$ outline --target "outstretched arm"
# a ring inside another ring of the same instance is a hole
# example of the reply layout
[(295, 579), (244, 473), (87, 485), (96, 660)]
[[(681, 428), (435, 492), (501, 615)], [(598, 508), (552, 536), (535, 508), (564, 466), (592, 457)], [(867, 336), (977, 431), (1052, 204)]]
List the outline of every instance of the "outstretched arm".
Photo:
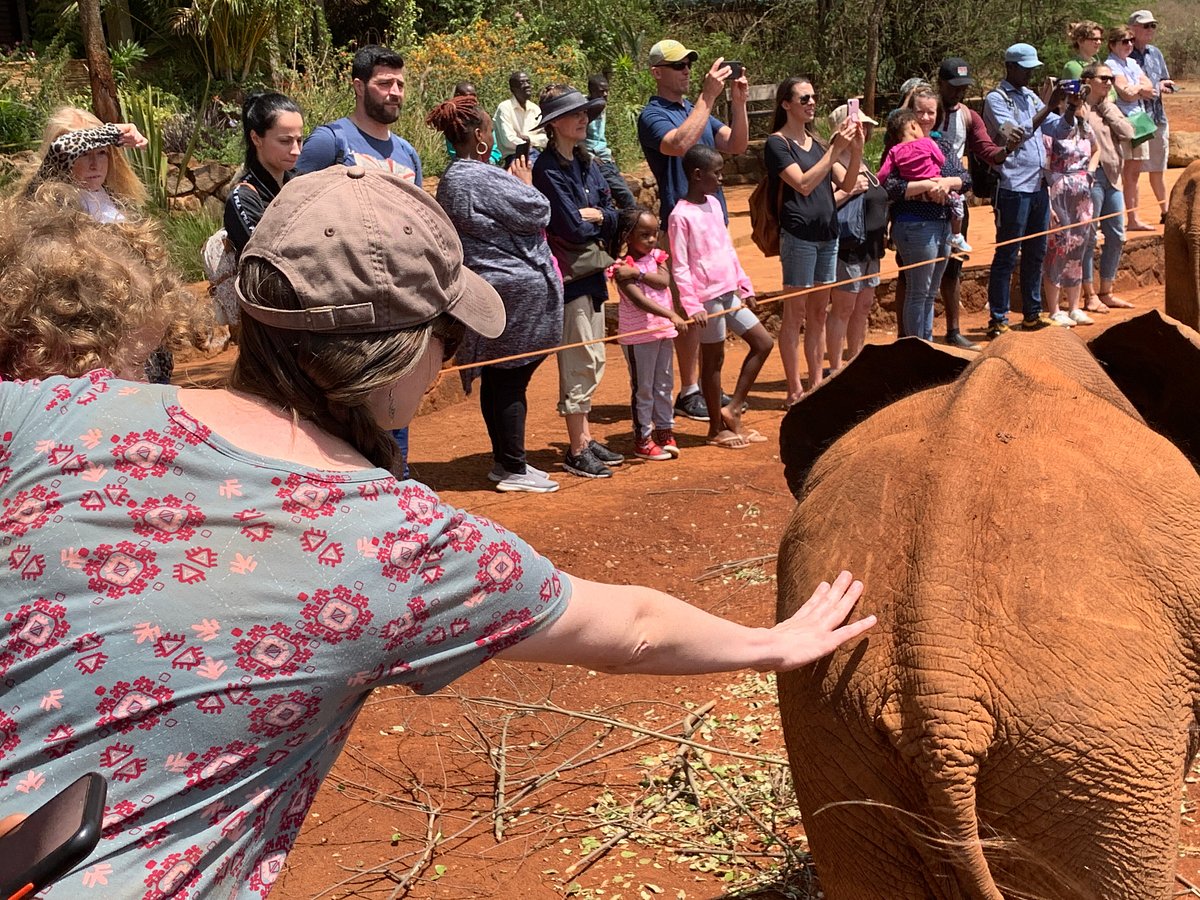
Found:
[(569, 576), (573, 590), (565, 612), (552, 623), (499, 655), (508, 660), (578, 665), (615, 674), (697, 674), (749, 668), (761, 671), (788, 671), (813, 662), (866, 631), (876, 622), (874, 615), (843, 625), (862, 592), (862, 584), (843, 571), (831, 584), (819, 584), (809, 601), (789, 619), (770, 628), (751, 628), (717, 617), (674, 597), (645, 587), (598, 584)]

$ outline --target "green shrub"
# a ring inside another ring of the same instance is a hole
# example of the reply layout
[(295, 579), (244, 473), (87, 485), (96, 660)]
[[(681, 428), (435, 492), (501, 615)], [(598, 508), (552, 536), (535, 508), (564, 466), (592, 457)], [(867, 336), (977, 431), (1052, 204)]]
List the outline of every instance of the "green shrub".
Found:
[(197, 213), (174, 212), (161, 215), (168, 251), (173, 262), (185, 280), (192, 282), (203, 280), (205, 276), (202, 265), (202, 251), (205, 241), (222, 226), (222, 222), (202, 211)]

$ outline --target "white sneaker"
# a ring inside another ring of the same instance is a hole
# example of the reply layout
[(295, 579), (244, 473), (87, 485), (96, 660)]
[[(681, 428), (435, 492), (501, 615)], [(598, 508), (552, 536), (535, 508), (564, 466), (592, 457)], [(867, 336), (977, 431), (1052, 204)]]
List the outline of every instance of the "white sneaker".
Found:
[(1050, 317), (1052, 322), (1057, 325), (1064, 327), (1074, 327), (1075, 321), (1065, 312), (1061, 310), (1056, 310)]
[(963, 235), (959, 234), (953, 234), (950, 239), (950, 244), (951, 248), (959, 252), (965, 253), (969, 253), (973, 251), (973, 247), (967, 242)]
[(497, 490), (503, 492), (517, 492), (550, 493), (558, 490), (560, 486), (557, 482), (547, 477), (544, 473), (540, 474), (527, 465), (527, 472), (523, 474), (515, 474), (507, 473), (497, 484)]
[[(497, 462), (487, 475), (488, 479), (493, 482), (501, 482), (504, 478), (510, 474)], [(532, 473), (544, 478), (547, 477), (547, 472), (539, 469), (526, 462), (526, 474)]]
[(1094, 324), (1094, 320), (1082, 309), (1078, 308), (1067, 313), (1073, 322), (1079, 325), (1090, 325)]

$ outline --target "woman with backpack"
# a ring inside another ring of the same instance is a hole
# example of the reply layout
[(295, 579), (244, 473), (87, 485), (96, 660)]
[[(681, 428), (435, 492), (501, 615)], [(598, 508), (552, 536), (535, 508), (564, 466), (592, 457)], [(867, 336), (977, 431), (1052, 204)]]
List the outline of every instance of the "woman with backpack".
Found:
[(245, 143), (245, 165), (237, 183), (227, 198), (224, 217), (224, 224), (228, 239), (235, 253), (239, 256), (270, 202), (295, 174), (293, 170), (302, 150), (304, 120), (299, 107), (294, 100), (280, 93), (261, 92), (252, 94), (244, 100), (242, 115), (242, 126)]

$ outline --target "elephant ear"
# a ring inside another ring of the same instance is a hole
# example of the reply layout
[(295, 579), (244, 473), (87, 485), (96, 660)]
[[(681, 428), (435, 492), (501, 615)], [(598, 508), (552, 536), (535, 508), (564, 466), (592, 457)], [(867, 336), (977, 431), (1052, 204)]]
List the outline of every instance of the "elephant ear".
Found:
[(1150, 426), (1175, 444), (1200, 472), (1200, 416), (1196, 409), (1196, 399), (1200, 394), (1200, 334), (1177, 321), (1154, 310), (1113, 326), (1089, 342), (1088, 347), (1113, 381)]
[(1200, 329), (1200, 160), (1190, 164), (1178, 179), (1172, 191), (1164, 231), (1164, 259), (1166, 275), (1166, 313), (1194, 329)]
[(886, 345), (866, 345), (852, 362), (791, 408), (781, 423), (780, 444), (787, 483), (792, 494), (798, 497), (804, 481), (818, 457), (840, 437), (875, 412), (908, 395), (953, 381), (977, 354), (936, 346), (916, 338), (905, 338)]

